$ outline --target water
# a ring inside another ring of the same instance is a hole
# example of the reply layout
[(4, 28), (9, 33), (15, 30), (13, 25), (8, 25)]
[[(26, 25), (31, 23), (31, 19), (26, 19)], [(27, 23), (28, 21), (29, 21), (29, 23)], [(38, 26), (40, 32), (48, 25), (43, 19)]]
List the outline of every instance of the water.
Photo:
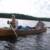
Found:
[(37, 35), (30, 35), (26, 37), (20, 37), (16, 40), (19, 40), (13, 43), (11, 43), (8, 41), (1, 41), (0, 39), (0, 50), (50, 50), (50, 29), (47, 29), (47, 32)]

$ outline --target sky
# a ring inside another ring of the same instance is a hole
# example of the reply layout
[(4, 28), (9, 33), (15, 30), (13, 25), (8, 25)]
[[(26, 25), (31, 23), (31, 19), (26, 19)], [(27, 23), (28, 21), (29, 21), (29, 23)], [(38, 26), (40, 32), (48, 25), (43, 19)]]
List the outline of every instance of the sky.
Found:
[(37, 17), (44, 17), (49, 18), (50, 16), (50, 0), (0, 0), (0, 13), (17, 13), (22, 14), (29, 15)]

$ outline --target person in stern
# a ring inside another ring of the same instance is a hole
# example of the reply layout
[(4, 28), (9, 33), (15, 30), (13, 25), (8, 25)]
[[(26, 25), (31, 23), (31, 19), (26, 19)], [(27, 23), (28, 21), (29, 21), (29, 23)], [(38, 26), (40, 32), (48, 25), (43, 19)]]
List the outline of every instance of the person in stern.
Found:
[(46, 26), (45, 25), (41, 20), (39, 20), (35, 27), (36, 27), (36, 30), (42, 29)]

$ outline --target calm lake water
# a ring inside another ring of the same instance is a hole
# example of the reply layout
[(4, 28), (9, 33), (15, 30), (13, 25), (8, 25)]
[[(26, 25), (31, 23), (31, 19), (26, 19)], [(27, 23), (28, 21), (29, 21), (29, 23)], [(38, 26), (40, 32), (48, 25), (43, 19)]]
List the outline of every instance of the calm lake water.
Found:
[[(1, 41), (0, 39), (0, 50), (50, 50), (50, 29), (47, 29), (47, 32), (37, 35), (30, 35), (26, 37), (19, 37), (16, 41), (15, 43), (11, 43), (7, 41)], [(17, 40), (18, 40), (18, 41), (17, 42)]]

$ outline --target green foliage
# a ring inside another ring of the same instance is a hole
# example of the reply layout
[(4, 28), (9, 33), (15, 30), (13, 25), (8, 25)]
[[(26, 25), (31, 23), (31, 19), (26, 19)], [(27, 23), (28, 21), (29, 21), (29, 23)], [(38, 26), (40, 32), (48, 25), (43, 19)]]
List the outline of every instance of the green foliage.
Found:
[(27, 15), (21, 14), (9, 13), (0, 13), (0, 18), (11, 18), (12, 16), (10, 15), (14, 14), (15, 15), (17, 19), (21, 19), (32, 20), (39, 20), (46, 21), (50, 21), (50, 18), (39, 18)]

